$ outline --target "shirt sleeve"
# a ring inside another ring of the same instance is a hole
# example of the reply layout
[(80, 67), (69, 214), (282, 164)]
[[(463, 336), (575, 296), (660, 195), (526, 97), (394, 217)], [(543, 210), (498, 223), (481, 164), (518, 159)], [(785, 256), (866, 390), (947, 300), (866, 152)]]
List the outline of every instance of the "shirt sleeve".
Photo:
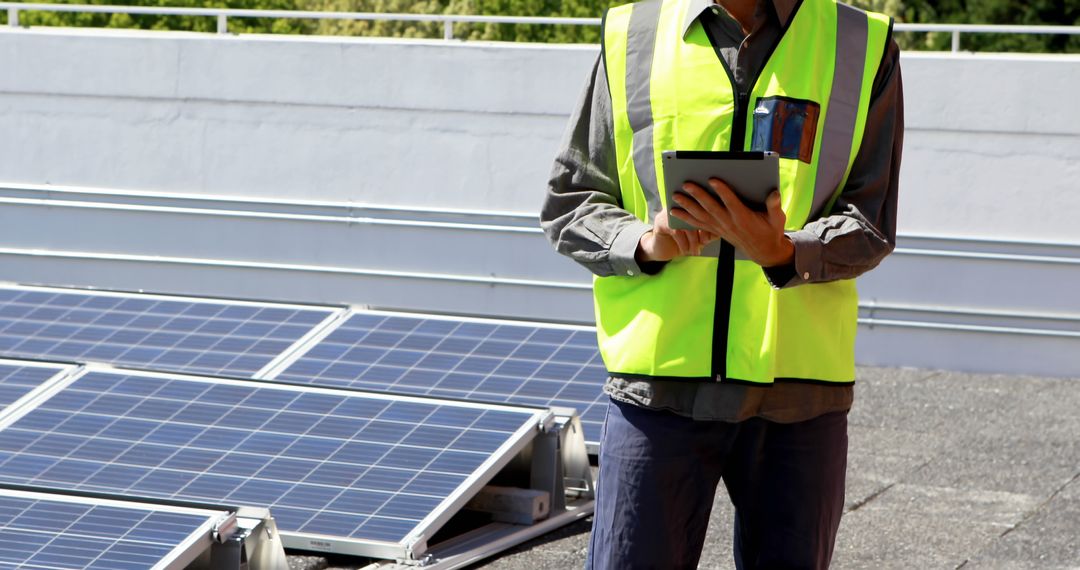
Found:
[(660, 270), (664, 263), (645, 263), (640, 266), (635, 259), (639, 239), (652, 227), (622, 208), (615, 147), (612, 107), (602, 57), (598, 56), (578, 102), (571, 116), (554, 163), (540, 215), (541, 226), (547, 238), (558, 252), (572, 259), (599, 276), (652, 274)]
[(765, 269), (765, 275), (774, 287), (785, 288), (804, 284), (854, 278), (874, 268), (895, 248), (896, 210), (904, 126), (902, 86), (898, 45), (891, 39), (874, 82), (861, 146), (855, 158), (846, 184), (828, 215), (809, 222), (800, 230), (786, 232), (795, 247), (794, 263)]

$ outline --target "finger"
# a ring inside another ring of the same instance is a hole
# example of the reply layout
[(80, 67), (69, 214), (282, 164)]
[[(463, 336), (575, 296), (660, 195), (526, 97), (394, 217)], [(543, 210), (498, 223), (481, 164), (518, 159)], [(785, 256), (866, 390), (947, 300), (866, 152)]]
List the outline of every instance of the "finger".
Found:
[(708, 213), (709, 217), (714, 218), (720, 222), (725, 226), (730, 226), (732, 219), (731, 213), (723, 203), (718, 201), (713, 195), (702, 188), (696, 186), (693, 188), (688, 188), (687, 191), (694, 200)]
[[(704, 228), (712, 226), (711, 220), (712, 216), (692, 197), (679, 193), (675, 193), (673, 197), (675, 201), (679, 204), (681, 210), (685, 211), (694, 221), (690, 222), (699, 228)], [(704, 190), (698, 189), (703, 194)]]
[(654, 231), (659, 234), (669, 235), (672, 230), (670, 229), (667, 210), (661, 208), (654, 218), (653, 225)]
[[(686, 210), (681, 208), (673, 208), (671, 211), (672, 216), (680, 220), (697, 228), (708, 227), (710, 222), (707, 220), (703, 220), (696, 217)], [(680, 230), (669, 230), (672, 232), (682, 231)]]
[(786, 223), (786, 214), (783, 212), (781, 196), (778, 191), (773, 191), (767, 198), (766, 203), (768, 219), (771, 226), (782, 230)]
[(672, 206), (672, 215), (681, 220), (698, 229), (704, 228), (716, 231), (716, 221), (702, 209), (700, 205), (687, 195), (677, 193), (674, 197), (677, 206)]
[(704, 246), (718, 239), (720, 237), (716, 234), (707, 230), (699, 230), (699, 240)]
[(728, 211), (732, 219), (736, 220), (741, 219), (752, 212), (749, 209), (735, 193), (728, 184), (719, 179), (712, 178), (708, 181), (720, 199), (723, 205)]
[(678, 245), (679, 251), (681, 255), (685, 255), (689, 250), (689, 245), (687, 236), (685, 231), (680, 231), (676, 230), (671, 233), (672, 237)]
[(694, 182), (690, 181), (686, 181), (682, 186), (682, 190), (689, 192), (696, 190), (704, 192), (704, 188), (700, 185)]
[(690, 224), (697, 223), (685, 211), (677, 208), (672, 208), (670, 212), (664, 211), (654, 219), (654, 224), (653, 228), (656, 233), (673, 238), (677, 234), (685, 230), (672, 229), (669, 221), (674, 218)]
[(695, 255), (700, 254), (701, 244), (698, 238), (698, 230), (689, 230), (685, 232), (688, 243), (688, 254)]

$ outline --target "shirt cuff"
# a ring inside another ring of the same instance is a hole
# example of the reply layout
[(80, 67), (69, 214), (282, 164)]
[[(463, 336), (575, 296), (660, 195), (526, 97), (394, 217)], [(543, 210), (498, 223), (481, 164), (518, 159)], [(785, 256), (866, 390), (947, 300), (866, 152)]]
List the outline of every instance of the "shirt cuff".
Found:
[(797, 278), (801, 283), (823, 281), (824, 266), (823, 259), (823, 244), (815, 233), (804, 230), (787, 233), (794, 246), (794, 266)]
[(796, 272), (794, 262), (782, 265), (762, 268), (765, 274), (767, 280), (774, 289), (781, 289), (788, 285), (796, 276)]
[(636, 276), (642, 274), (654, 274), (662, 268), (664, 264), (647, 263), (640, 267), (636, 260), (636, 252), (642, 235), (653, 228), (649, 225), (636, 219), (624, 228), (615, 237), (609, 249), (608, 258), (615, 275), (628, 276)]

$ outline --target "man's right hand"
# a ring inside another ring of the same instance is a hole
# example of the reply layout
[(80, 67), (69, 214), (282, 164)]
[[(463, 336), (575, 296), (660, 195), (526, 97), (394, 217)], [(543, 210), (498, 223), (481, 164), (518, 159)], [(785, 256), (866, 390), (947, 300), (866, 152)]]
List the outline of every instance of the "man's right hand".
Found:
[(706, 244), (718, 238), (709, 232), (698, 230), (676, 230), (669, 227), (667, 210), (661, 210), (654, 220), (653, 229), (643, 234), (640, 239), (635, 257), (638, 262), (668, 261), (680, 256), (697, 255)]

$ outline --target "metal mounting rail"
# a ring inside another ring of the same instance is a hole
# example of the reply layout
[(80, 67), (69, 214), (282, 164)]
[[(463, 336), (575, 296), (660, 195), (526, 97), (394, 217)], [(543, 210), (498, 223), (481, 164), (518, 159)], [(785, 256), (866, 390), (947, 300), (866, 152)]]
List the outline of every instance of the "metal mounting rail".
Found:
[[(602, 22), (600, 18), (542, 17), (522, 16), (447, 14), (419, 14), (278, 10), (233, 9), (221, 8), (190, 8), (28, 3), (0, 2), (0, 9), (7, 9), (9, 27), (19, 27), (19, 12), (24, 11), (147, 14), (216, 17), (218, 34), (229, 33), (228, 18), (334, 19), (360, 21), (392, 21), (441, 22), (443, 26), (443, 40), (453, 40), (455, 23), (474, 23), (597, 26)], [(1080, 35), (1080, 26), (1038, 25), (935, 24), (896, 23), (894, 30), (900, 32), (938, 32), (952, 34), (951, 52), (960, 52), (960, 38), (962, 33)]]

